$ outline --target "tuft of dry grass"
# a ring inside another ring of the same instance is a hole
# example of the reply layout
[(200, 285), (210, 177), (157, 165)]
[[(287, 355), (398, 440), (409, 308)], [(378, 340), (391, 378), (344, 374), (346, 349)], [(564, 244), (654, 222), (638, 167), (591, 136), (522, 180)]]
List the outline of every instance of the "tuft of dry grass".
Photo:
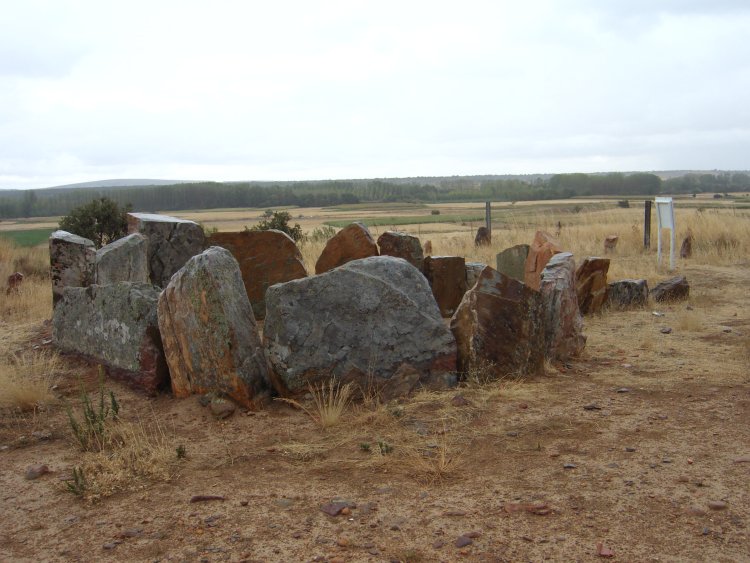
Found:
[(283, 398), (279, 400), (300, 408), (318, 424), (323, 428), (328, 428), (338, 424), (351, 402), (352, 396), (352, 385), (349, 383), (342, 385), (335, 381), (330, 380), (317, 387), (309, 386), (312, 402), (309, 406), (293, 399)]
[(676, 318), (676, 324), (678, 328), (685, 331), (697, 332), (703, 329), (703, 315), (699, 312), (695, 310), (689, 310), (685, 309), (677, 313)]
[(39, 352), (26, 352), (0, 361), (0, 407), (15, 409), (25, 412), (35, 410), (41, 406), (54, 403), (56, 398), (52, 390), (57, 377), (61, 371), (61, 364), (57, 353)]

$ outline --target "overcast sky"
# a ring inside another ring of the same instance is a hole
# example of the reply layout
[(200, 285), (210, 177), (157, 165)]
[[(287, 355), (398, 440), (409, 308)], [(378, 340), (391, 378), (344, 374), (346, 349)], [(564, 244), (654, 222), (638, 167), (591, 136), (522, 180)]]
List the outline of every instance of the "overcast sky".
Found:
[(631, 170), (750, 168), (750, 2), (717, 0), (413, 1), (218, 1), (0, 0), (0, 188), (30, 188), (109, 178), (264, 180)]

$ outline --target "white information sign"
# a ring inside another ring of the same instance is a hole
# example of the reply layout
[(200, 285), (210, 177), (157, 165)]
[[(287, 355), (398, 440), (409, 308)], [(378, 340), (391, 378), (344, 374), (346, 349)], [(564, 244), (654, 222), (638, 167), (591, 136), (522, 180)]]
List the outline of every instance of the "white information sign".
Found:
[(670, 270), (674, 270), (675, 266), (675, 231), (674, 208), (672, 197), (656, 197), (655, 201), (658, 224), (658, 235), (657, 254), (658, 264), (661, 264), (662, 250), (662, 244), (661, 233), (662, 229), (670, 229)]

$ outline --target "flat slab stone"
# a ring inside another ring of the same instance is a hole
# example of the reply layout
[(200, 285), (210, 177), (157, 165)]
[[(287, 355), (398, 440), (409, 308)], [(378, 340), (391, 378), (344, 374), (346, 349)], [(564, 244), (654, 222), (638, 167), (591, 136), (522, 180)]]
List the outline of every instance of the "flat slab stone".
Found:
[(559, 242), (549, 233), (542, 231), (537, 231), (534, 240), (530, 246), (525, 266), (524, 283), (531, 288), (538, 290), (540, 286), (542, 272), (550, 258), (555, 254), (562, 252), (562, 248)]
[(456, 256), (428, 256), (424, 262), (424, 274), (430, 284), (434, 296), (440, 309), (442, 316), (448, 318), (452, 316), (461, 301), (467, 288), (465, 258)]
[(576, 289), (578, 297), (578, 304), (582, 314), (591, 314), (599, 312), (602, 308), (607, 299), (607, 275), (610, 263), (609, 258), (589, 257), (584, 259), (576, 272)]
[(96, 249), (93, 241), (62, 230), (57, 230), (49, 236), (50, 268), (54, 307), (61, 300), (65, 287), (85, 287), (91, 285), (95, 280)]
[(342, 229), (328, 241), (316, 263), (315, 274), (321, 274), (353, 260), (379, 255), (378, 248), (368, 229), (364, 224), (355, 222)]
[(140, 283), (149, 283), (148, 268), (148, 243), (146, 237), (138, 232), (119, 239), (97, 250), (96, 255), (96, 284), (105, 285), (125, 281)]
[(378, 238), (377, 243), (380, 251), (380, 255), (384, 255), (402, 258), (421, 271), (423, 270), (424, 256), (422, 246), (418, 238), (407, 233), (396, 231), (386, 231)]
[(523, 282), (525, 278), (525, 265), (529, 253), (530, 245), (525, 244), (521, 244), (506, 249), (496, 255), (496, 270), (512, 278)]

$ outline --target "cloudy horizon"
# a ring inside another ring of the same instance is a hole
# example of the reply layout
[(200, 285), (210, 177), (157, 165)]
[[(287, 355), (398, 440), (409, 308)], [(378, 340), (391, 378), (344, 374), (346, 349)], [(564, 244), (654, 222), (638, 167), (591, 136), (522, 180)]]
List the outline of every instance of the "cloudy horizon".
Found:
[(604, 3), (588, 0), (524, 2), (339, 2), (157, 2), (30, 1), (6, 6), (0, 29), (0, 188), (35, 188), (113, 178), (137, 178), (236, 181), (655, 170), (750, 169), (750, 105), (743, 99), (750, 88), (747, 31), (750, 27), (750, 6), (743, 1), (637, 0)]

